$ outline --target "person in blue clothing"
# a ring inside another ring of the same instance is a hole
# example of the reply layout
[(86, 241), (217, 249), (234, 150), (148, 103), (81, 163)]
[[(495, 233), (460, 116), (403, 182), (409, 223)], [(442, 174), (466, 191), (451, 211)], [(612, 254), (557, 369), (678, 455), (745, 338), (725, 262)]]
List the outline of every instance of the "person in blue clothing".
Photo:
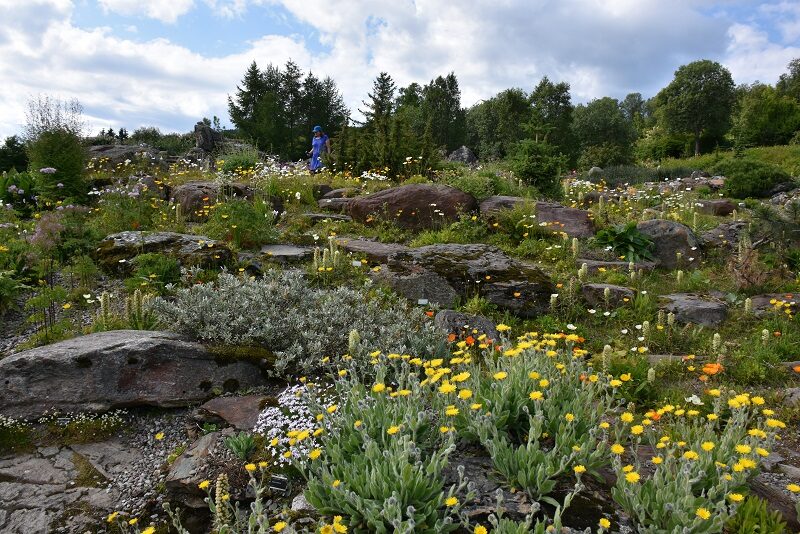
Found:
[(313, 127), (312, 149), (308, 152), (311, 156), (309, 167), (312, 173), (317, 173), (322, 169), (323, 165), (321, 157), (322, 153), (330, 153), (331, 149), (329, 136), (323, 132), (322, 127), (318, 125)]

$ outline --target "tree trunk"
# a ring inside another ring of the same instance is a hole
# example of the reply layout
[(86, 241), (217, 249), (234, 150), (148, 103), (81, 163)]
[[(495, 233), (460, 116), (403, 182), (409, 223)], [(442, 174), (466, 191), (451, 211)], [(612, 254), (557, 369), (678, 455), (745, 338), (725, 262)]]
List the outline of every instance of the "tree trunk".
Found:
[(695, 151), (694, 155), (699, 157), (700, 153), (700, 132), (699, 130), (695, 130)]

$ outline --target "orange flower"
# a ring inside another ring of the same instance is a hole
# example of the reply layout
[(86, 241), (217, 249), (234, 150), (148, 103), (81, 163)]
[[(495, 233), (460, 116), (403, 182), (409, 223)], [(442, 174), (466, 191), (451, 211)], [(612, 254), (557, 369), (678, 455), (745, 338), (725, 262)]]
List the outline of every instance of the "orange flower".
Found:
[(800, 365), (798, 365), (793, 367), (793, 371), (798, 372), (796, 373), (800, 373)]
[(707, 375), (714, 375), (724, 370), (724, 368), (721, 364), (717, 363), (707, 363), (702, 367), (702, 372)]
[(777, 331), (773, 332), (773, 334), (775, 337), (779, 337), (781, 336), (781, 332), (780, 331)]
[(466, 341), (467, 345), (472, 346), (474, 345), (475, 341), (474, 337), (470, 335), (470, 336), (467, 337), (465, 341)]
[(448, 342), (452, 343), (456, 339), (456, 335), (452, 333), (450, 333), (447, 338)]
[(707, 382), (709, 379), (710, 378), (706, 375), (701, 375), (699, 378), (700, 381)]
[(434, 316), (434, 312), (430, 310), (428, 311), (425, 312), (425, 313), (428, 317), (432, 317)]

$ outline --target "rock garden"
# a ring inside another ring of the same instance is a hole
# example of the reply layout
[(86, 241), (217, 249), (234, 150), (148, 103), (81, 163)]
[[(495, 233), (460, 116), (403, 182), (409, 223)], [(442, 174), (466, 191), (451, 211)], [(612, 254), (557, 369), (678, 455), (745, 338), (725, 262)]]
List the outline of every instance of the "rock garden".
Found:
[(569, 175), (546, 197), (499, 165), (449, 163), (423, 176), (399, 177), (333, 170), (311, 175), (304, 167), (270, 160), (228, 170), (222, 161), (159, 158), (146, 150), (112, 157), (96, 147), (84, 177), (89, 193), (79, 201), (55, 188), (51, 195), (0, 206), (0, 499), (0, 532), (432, 532), (692, 532), (797, 532), (800, 509), (800, 345), (799, 300), (800, 193), (795, 182), (776, 193), (743, 199), (732, 176), (676, 175), (655, 182), (610, 184), (601, 170)]

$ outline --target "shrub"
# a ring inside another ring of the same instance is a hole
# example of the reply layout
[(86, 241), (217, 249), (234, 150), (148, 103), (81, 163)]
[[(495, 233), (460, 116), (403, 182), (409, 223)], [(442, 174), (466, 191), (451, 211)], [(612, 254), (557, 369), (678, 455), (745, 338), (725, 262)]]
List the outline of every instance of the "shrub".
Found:
[(409, 304), (379, 293), (372, 296), (367, 289), (352, 289), (344, 287), (316, 289), (298, 273), (286, 272), (256, 280), (241, 279), (226, 273), (221, 274), (215, 284), (202, 284), (178, 291), (174, 303), (158, 298), (154, 304), (163, 321), (176, 331), (207, 341), (237, 346), (260, 346), (272, 352), (276, 359), (274, 367), (278, 374), (305, 373), (323, 366), (322, 357), (345, 354), (348, 347), (346, 339), (342, 339), (341, 332), (357, 330), (365, 347), (381, 345), (397, 352), (420, 354), (444, 351), (443, 335), (430, 324), (421, 310), (412, 309)]
[(28, 287), (16, 280), (13, 276), (14, 273), (9, 271), (0, 271), (0, 317), (8, 310), (16, 306), (17, 304), (17, 299), (22, 293)]
[(255, 449), (256, 447), (255, 438), (250, 434), (246, 432), (241, 432), (237, 434), (228, 437), (224, 440), (226, 445), (241, 461), (246, 461)]
[(550, 197), (557, 197), (561, 196), (560, 175), (567, 168), (565, 156), (557, 152), (557, 148), (545, 143), (539, 143), (532, 140), (524, 140), (518, 143), (509, 161), (509, 167), (515, 175), (526, 183), (535, 187), (543, 194)]
[(28, 167), (28, 160), (24, 145), (18, 136), (11, 136), (6, 138), (2, 147), (0, 147), (0, 172), (4, 172), (13, 170), (22, 171)]
[(589, 146), (584, 149), (581, 154), (578, 161), (578, 167), (582, 169), (588, 169), (595, 166), (604, 167), (611, 165), (618, 165), (630, 163), (632, 159), (630, 153), (630, 149), (614, 143), (604, 143), (600, 145)]
[(219, 170), (228, 173), (240, 172), (253, 169), (260, 160), (259, 154), (257, 149), (247, 145), (243, 145), (235, 150), (222, 154), (218, 158), (218, 162)]
[(216, 206), (211, 209), (208, 220), (204, 225), (202, 230), (203, 234), (214, 239), (222, 240), (233, 243), (237, 248), (242, 249), (256, 248), (262, 245), (277, 242), (279, 235), (275, 225), (276, 216), (273, 212), (273, 206), (267, 199), (257, 199), (252, 201), (244, 200), (232, 200)]
[(27, 172), (17, 172), (13, 169), (8, 172), (3, 172), (0, 176), (0, 201), (5, 204), (10, 204), (16, 211), (27, 217), (35, 207), (35, 185), (34, 178)]
[(782, 515), (777, 511), (768, 511), (766, 501), (754, 496), (748, 496), (737, 510), (735, 515), (726, 523), (726, 532), (733, 534), (747, 534), (757, 532), (761, 534), (780, 534), (786, 532), (786, 524), (782, 519)]
[(714, 168), (715, 172), (723, 175), (727, 178), (724, 189), (724, 193), (735, 198), (760, 197), (765, 196), (768, 191), (778, 184), (791, 181), (791, 177), (778, 167), (747, 158), (735, 158), (718, 163)]
[[(37, 192), (44, 200), (49, 201), (68, 199), (74, 199), (79, 200), (85, 198), (86, 186), (83, 177), (85, 158), (85, 152), (77, 135), (64, 130), (53, 130), (41, 133), (37, 139), (33, 141), (29, 147), (29, 167), (35, 179)], [(47, 171), (55, 169), (52, 173)], [(47, 169), (44, 173), (41, 169)]]

